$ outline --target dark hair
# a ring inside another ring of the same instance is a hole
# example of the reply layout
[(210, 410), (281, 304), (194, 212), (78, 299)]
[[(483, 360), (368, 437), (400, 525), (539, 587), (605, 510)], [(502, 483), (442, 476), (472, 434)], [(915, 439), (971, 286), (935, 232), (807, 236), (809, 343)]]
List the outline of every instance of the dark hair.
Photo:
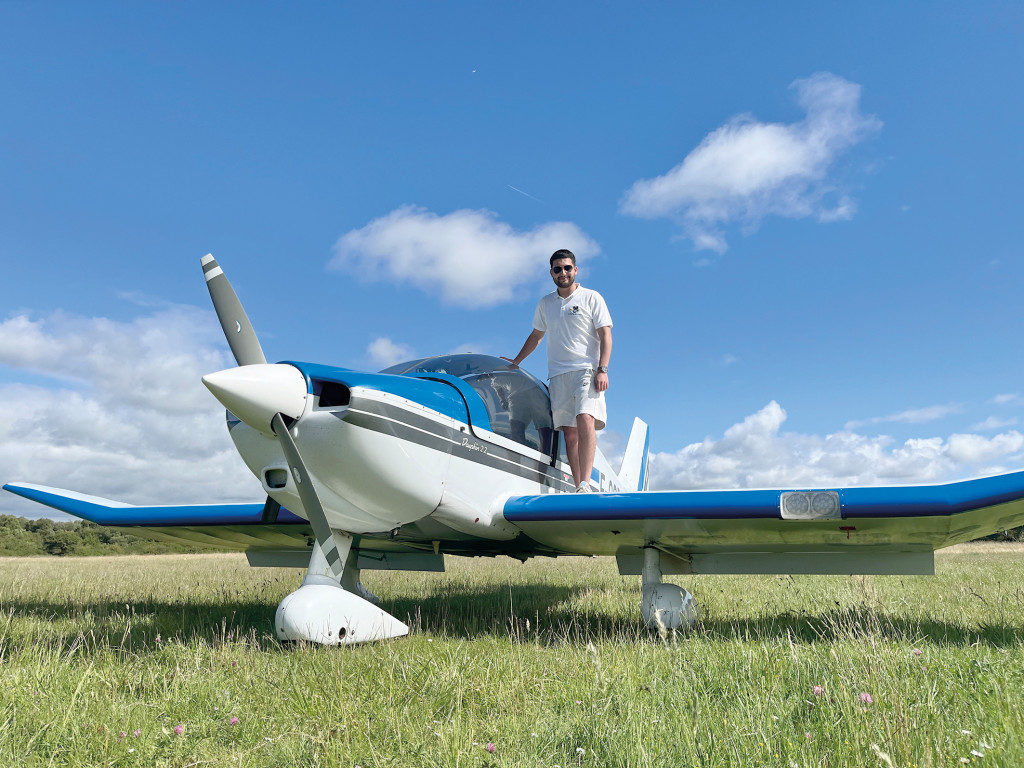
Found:
[(573, 252), (567, 249), (560, 249), (552, 254), (549, 260), (549, 266), (553, 266), (554, 261), (567, 258), (571, 260), (574, 267), (576, 266), (576, 258)]

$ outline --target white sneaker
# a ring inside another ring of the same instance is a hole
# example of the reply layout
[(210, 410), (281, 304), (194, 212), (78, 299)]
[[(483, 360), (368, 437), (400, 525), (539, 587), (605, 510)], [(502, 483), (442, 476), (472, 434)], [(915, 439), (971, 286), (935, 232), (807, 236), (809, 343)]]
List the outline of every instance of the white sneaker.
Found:
[(590, 488), (589, 484), (585, 483), (580, 483), (576, 489), (575, 493), (579, 494), (580, 493), (592, 493), (592, 489)]

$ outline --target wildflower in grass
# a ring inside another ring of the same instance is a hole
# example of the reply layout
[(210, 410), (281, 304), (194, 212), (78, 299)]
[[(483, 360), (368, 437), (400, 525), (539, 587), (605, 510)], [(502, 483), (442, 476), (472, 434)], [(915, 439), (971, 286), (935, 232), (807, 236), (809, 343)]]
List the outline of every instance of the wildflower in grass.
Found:
[(184, 731), (184, 726), (180, 724), (176, 726), (173, 730), (176, 735), (182, 735)]
[(871, 694), (867, 692), (861, 692), (859, 695), (859, 700), (861, 704), (869, 705), (873, 703), (873, 698)]
[(920, 657), (921, 656), (923, 652), (922, 650), (918, 648), (914, 648), (912, 652), (916, 657)]
[(492, 742), (488, 742), (485, 748), (489, 753), (493, 753), (496, 751), (496, 747), (494, 743)]
[(984, 753), (978, 750), (971, 750), (971, 755), (975, 756), (980, 758), (985, 756)]
[(162, 639), (160, 635), (158, 634), (155, 639), (155, 641), (158, 645), (162, 643)]
[(812, 736), (811, 732), (807, 732), (806, 731), (805, 736), (808, 741), (812, 740)]
[(127, 733), (125, 731), (121, 731), (118, 737), (118, 741), (122, 741), (127, 737)]
[(586, 751), (585, 749), (581, 747), (577, 747), (576, 749), (576, 753), (582, 756), (585, 755)]
[(142, 732), (141, 729), (135, 729), (132, 734), (133, 737), (136, 738), (140, 737)]
[(812, 689), (813, 695), (819, 697), (823, 695), (824, 691), (823, 686), (819, 685), (814, 685)]
[(231, 717), (229, 723), (233, 726), (238, 725), (240, 721), (238, 717), (237, 716), (232, 716), (234, 717)]

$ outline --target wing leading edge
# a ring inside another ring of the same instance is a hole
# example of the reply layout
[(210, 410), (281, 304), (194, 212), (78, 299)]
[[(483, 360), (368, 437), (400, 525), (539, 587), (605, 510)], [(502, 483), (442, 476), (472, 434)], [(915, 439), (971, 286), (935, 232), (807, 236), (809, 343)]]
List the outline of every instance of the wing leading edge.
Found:
[[(733, 573), (928, 573), (932, 551), (1024, 524), (1024, 471), (995, 476), (935, 485), (842, 488), (838, 489), (709, 490), (608, 494), (558, 494), (509, 498), (504, 507), (504, 516), (538, 542), (564, 551), (619, 556), (633, 557), (650, 545), (682, 560), (676, 572)], [(822, 515), (792, 516), (788, 496), (809, 507), (812, 499), (826, 500)]]
[[(50, 487), (32, 484), (11, 483), (3, 486), (4, 490), (83, 519), (105, 526), (145, 526), (244, 525), (268, 523), (266, 505), (255, 503), (136, 506), (103, 498)], [(307, 524), (305, 520), (282, 508), (271, 521), (278, 524)]]
[(123, 530), (151, 540), (198, 545), (232, 551), (273, 550), (306, 550), (311, 530), (307, 522), (285, 509), (278, 510), (259, 503), (186, 505), (135, 506), (103, 498), (35, 484), (9, 483), (3, 489), (25, 498), (97, 524)]

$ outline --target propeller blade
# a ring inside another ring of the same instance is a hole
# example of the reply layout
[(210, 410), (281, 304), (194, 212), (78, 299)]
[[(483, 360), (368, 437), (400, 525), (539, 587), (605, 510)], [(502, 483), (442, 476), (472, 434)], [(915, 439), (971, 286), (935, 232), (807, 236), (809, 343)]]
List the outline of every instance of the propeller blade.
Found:
[(216, 312), (229, 345), (238, 365), (242, 366), (266, 363), (266, 359), (253, 328), (235, 292), (211, 253), (207, 254), (201, 260), (208, 289)]
[(296, 445), (286, 426), (283, 416), (279, 413), (272, 418), (272, 427), (279, 440), (287, 460), (302, 503), (319, 545), (325, 557), (332, 576), (340, 582), (351, 543), (351, 537), (344, 537), (343, 551), (340, 550), (321, 503)]

